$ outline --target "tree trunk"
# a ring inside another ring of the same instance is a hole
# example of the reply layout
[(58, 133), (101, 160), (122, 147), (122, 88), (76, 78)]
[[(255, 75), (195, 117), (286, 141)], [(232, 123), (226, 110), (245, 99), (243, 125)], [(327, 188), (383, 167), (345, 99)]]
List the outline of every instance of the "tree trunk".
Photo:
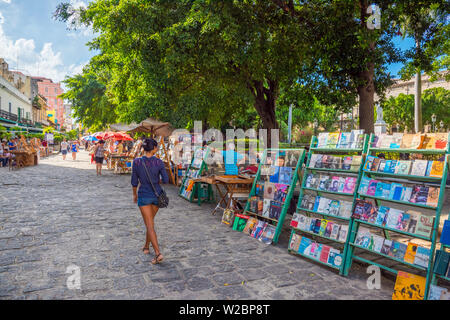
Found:
[[(421, 82), (421, 72), (420, 70), (416, 73), (415, 82), (415, 98), (414, 115), (414, 119), (415, 133), (423, 132), (422, 131), (422, 116), (421, 95), (422, 91)], [(419, 54), (420, 52), (420, 40), (418, 40), (418, 36), (416, 36), (416, 53)]]
[(364, 129), (367, 134), (374, 132), (374, 95), (375, 89), (373, 80), (374, 72), (374, 68), (372, 62), (369, 67), (369, 70), (365, 71), (360, 74), (360, 79), (365, 82), (365, 85), (359, 86), (357, 90), (359, 97), (359, 128)]
[(265, 144), (268, 149), (272, 145), (272, 140), (271, 129), (278, 129), (278, 124), (276, 118), (275, 112), (276, 104), (276, 96), (277, 84), (274, 82), (269, 80), (269, 88), (264, 87), (263, 81), (253, 81), (253, 85), (251, 90), (255, 98), (255, 108), (259, 115), (261, 119), (263, 125), (263, 129), (267, 129), (267, 140)]

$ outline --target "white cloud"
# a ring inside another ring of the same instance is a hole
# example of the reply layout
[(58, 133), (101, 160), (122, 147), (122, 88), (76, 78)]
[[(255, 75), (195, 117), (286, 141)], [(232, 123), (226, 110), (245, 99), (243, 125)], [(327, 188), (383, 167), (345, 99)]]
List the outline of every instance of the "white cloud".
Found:
[(17, 68), (25, 74), (35, 76), (41, 76), (49, 78), (56, 82), (62, 81), (66, 76), (70, 76), (81, 72), (83, 67), (87, 62), (77, 65), (66, 66), (63, 61), (60, 52), (53, 51), (52, 43), (45, 43), (41, 49), (36, 48), (34, 39), (26, 39), (22, 38), (14, 40), (7, 36), (4, 32), (2, 25), (4, 18), (0, 11), (0, 58), (4, 58), (9, 64), (10, 69), (16, 70)]
[[(67, 28), (72, 31), (68, 33), (68, 36), (74, 38), (82, 36), (87, 37), (85, 36), (90, 36), (93, 34), (93, 30), (91, 26), (86, 27), (86, 26), (79, 23), (80, 16), (79, 12), (75, 12), (68, 20), (66, 23)], [(71, 0), (70, 3), (75, 10), (77, 10), (83, 8), (87, 8), (87, 4), (83, 1), (75, 0)], [(74, 25), (76, 28), (76, 30), (73, 30)]]
[(0, 0), (2, 1), (9, 4), (10, 2), (11, 4), (11, 0)]

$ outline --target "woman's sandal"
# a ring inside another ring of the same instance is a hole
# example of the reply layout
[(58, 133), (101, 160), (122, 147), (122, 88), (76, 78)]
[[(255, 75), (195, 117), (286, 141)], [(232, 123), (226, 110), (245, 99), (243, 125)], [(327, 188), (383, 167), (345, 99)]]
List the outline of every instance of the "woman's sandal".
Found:
[(144, 254), (150, 254), (150, 252), (149, 248), (145, 248), (145, 247), (141, 250), (143, 250)]
[(163, 256), (161, 259), (157, 259), (163, 254), (159, 253), (161, 254), (156, 255), (154, 259), (150, 262), (155, 265), (156, 264), (158, 264), (162, 262), (164, 258)]

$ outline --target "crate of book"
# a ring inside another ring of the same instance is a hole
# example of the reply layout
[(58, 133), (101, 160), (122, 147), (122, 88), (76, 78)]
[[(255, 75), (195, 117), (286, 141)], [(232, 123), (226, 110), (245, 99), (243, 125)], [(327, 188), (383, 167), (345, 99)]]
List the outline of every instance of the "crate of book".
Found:
[(298, 171), (301, 167), (304, 160), (304, 149), (267, 149), (265, 151), (256, 176), (244, 211), (245, 215), (250, 216), (247, 222), (247, 230), (257, 237), (259, 233), (253, 233), (254, 228), (265, 226), (271, 230), (274, 229), (274, 232), (269, 232), (269, 235), (273, 235), (273, 242), (277, 242), (298, 179)]
[(351, 132), (333, 133), (320, 133), (318, 138), (312, 137), (310, 148), (301, 186), (301, 190), (296, 212), (293, 216), (290, 225), (292, 229), (289, 247), (289, 252), (308, 258), (336, 269), (342, 274), (344, 266), (344, 260), (347, 244), (350, 225), (350, 218), (356, 194), (356, 187), (359, 182), (361, 167), (363, 163), (363, 155), (367, 146), (368, 138), (361, 130), (355, 130)]
[(208, 152), (208, 148), (197, 148), (194, 152), (193, 157), (191, 163), (187, 169), (180, 186), (179, 195), (192, 203), (195, 199), (196, 193), (198, 187), (197, 184), (196, 179), (200, 178), (202, 174), (207, 168), (205, 160), (207, 156)]
[(357, 199), (353, 208), (351, 219), (351, 229), (348, 249), (345, 260), (345, 275), (349, 272), (353, 260), (375, 265), (400, 277), (400, 272), (416, 272), (416, 276), (425, 278), (425, 289), (421, 296), (427, 299), (432, 273), (433, 258), (441, 211), (444, 199), (445, 185), (448, 172), (448, 134), (427, 135), (423, 134), (402, 134), (384, 135), (379, 136), (371, 135), (367, 155), (362, 170), (361, 178), (357, 191)]
[(433, 268), (433, 275), (428, 297), (429, 300), (450, 300), (450, 220), (445, 220), (440, 238), (440, 249), (436, 251), (435, 256)]

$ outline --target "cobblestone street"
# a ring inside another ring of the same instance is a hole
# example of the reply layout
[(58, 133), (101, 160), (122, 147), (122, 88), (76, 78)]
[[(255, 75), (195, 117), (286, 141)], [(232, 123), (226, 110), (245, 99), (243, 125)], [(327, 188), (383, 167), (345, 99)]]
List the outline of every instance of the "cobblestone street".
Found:
[[(12, 171), (0, 167), (0, 299), (7, 299), (386, 299), (392, 299), (393, 280), (382, 278), (382, 290), (368, 290), (366, 286), (368, 275), (362, 267), (354, 264), (349, 278), (341, 277), (333, 270), (287, 253), (288, 230), (284, 231), (280, 243), (269, 246), (233, 230), (220, 222), (220, 214), (211, 216), (213, 205), (198, 205), (190, 203), (177, 196), (177, 189), (171, 185), (166, 187), (170, 200), (170, 207), (159, 211), (156, 217), (156, 229), (165, 261), (160, 265), (153, 266), (149, 263), (153, 255), (143, 255), (142, 249), (145, 233), (144, 223), (137, 207), (132, 201), (130, 175), (115, 175), (106, 169), (103, 176), (97, 177), (85, 151), (80, 151), (77, 161), (64, 160), (58, 155), (42, 160), (38, 166)], [(70, 274), (65, 271), (71, 264), (81, 268), (81, 290), (68, 289), (66, 283)]]

